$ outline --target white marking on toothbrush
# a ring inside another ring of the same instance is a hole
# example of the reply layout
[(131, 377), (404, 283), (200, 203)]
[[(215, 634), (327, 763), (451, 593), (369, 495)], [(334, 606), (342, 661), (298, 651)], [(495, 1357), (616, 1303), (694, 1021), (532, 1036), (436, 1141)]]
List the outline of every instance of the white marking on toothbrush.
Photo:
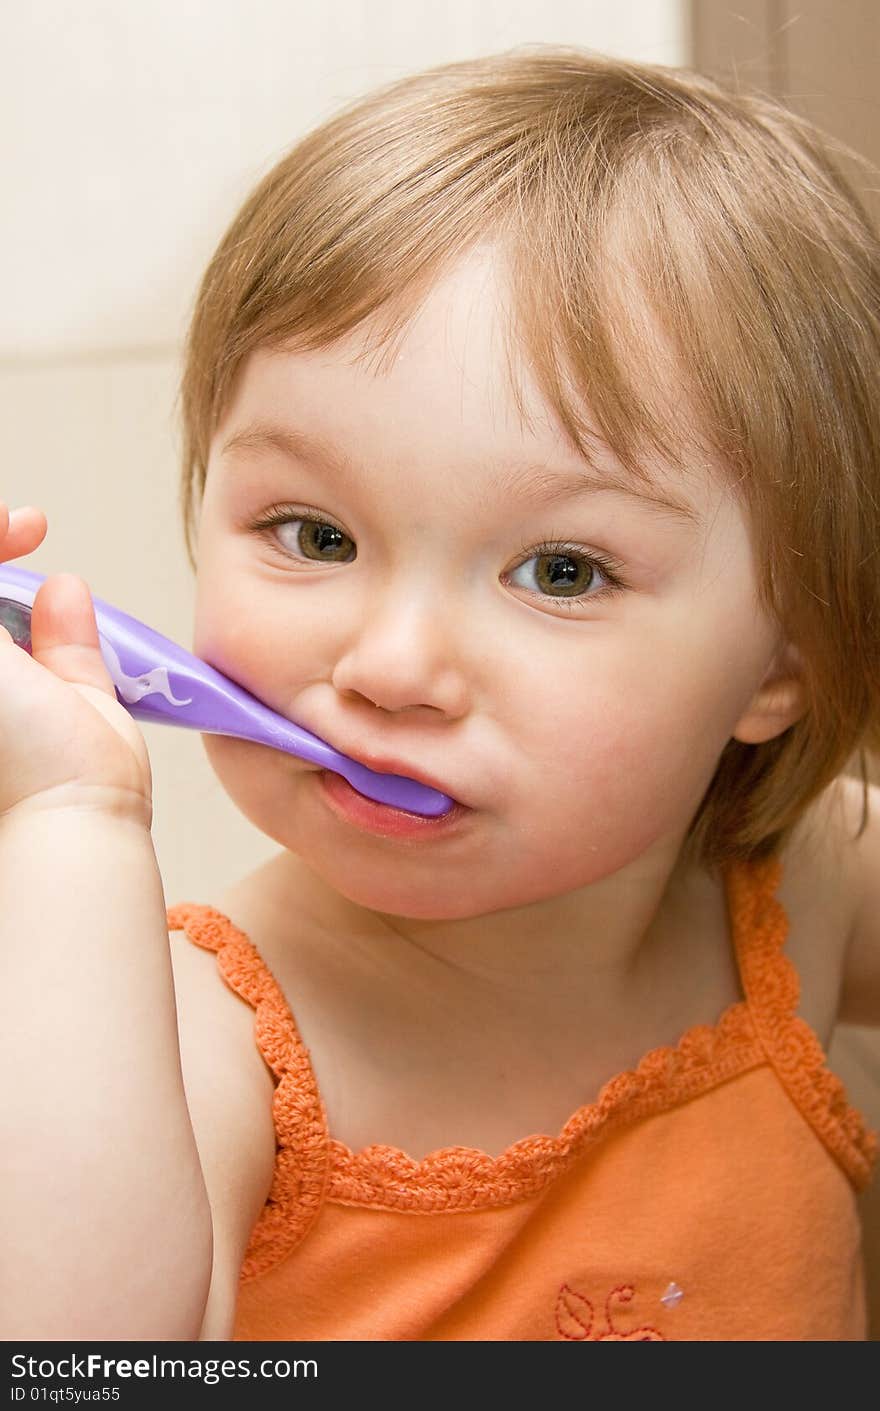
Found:
[(174, 706), (183, 706), (192, 703), (192, 697), (181, 701), (174, 697), (170, 686), (168, 667), (158, 666), (136, 677), (130, 677), (123, 672), (119, 657), (112, 645), (101, 636), (100, 641), (103, 656), (115, 685), (126, 704), (132, 704), (151, 694), (160, 694)]

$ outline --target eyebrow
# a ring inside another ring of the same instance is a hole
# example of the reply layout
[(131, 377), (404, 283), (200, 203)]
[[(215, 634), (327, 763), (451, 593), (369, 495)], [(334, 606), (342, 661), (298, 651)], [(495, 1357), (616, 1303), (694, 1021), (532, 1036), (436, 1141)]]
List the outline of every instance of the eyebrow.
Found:
[[(701, 516), (687, 502), (653, 486), (649, 488), (615, 474), (553, 469), (537, 464), (505, 468), (493, 481), (490, 488), (499, 494), (516, 495), (537, 504), (556, 504), (582, 494), (610, 492), (636, 499), (654, 511), (697, 525)], [(358, 469), (348, 456), (323, 438), (292, 427), (283, 427), (259, 422), (248, 426), (232, 435), (223, 445), (221, 454), (226, 455), (239, 451), (278, 452), (289, 459), (316, 465), (341, 479), (356, 477)]]

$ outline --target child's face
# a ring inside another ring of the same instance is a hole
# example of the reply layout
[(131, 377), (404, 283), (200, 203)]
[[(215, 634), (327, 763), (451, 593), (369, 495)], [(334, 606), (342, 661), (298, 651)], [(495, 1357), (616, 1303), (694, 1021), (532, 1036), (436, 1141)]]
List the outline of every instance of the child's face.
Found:
[[(383, 913), (448, 919), (485, 914), (566, 893), (659, 858), (671, 865), (727, 742), (743, 723), (777, 647), (778, 632), (758, 613), (750, 545), (742, 513), (699, 466), (686, 479), (661, 466), (663, 485), (692, 507), (696, 521), (657, 512), (641, 500), (605, 490), (548, 501), (496, 482), (533, 470), (552, 486), (564, 474), (585, 470), (533, 383), (522, 374), (531, 426), (522, 424), (508, 383), (494, 260), (482, 250), (434, 289), (387, 370), (357, 361), (358, 333), (328, 351), (251, 354), (212, 447), (201, 520), (194, 651), (271, 706), (347, 754), (396, 757), (422, 769), (472, 810), (453, 831), (416, 842), (375, 836), (343, 820), (327, 805), (315, 767), (271, 749), (210, 735), (205, 748), (227, 792), (250, 819), (352, 901)], [(352, 464), (349, 471), (288, 457), (275, 447), (224, 452), (226, 442), (257, 422), (320, 437)], [(290, 523), (259, 533), (250, 526), (276, 507), (287, 507), (293, 521), (308, 509), (341, 533)], [(609, 593), (592, 553), (617, 562), (625, 587)], [(581, 558), (542, 551), (548, 540), (579, 548)], [(608, 453), (598, 473), (619, 470)]]

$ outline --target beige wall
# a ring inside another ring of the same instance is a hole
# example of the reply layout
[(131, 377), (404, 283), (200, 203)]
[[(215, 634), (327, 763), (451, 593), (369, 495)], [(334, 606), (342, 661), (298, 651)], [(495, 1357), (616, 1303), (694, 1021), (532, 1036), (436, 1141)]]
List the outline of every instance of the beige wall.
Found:
[[(200, 272), (244, 194), (299, 135), (357, 93), (416, 68), (527, 43), (569, 42), (655, 63), (683, 62), (685, 18), (684, 0), (508, 0), (504, 5), (463, 0), (332, 0), (319, 7), (285, 0), (98, 0), (37, 0), (1, 8), (0, 47), (5, 59), (0, 111), (3, 148), (4, 217), (0, 229), (4, 297), (0, 303), (0, 429), (4, 475), (0, 495), (9, 505), (38, 504), (48, 514), (49, 536), (24, 565), (41, 572), (72, 570), (85, 576), (93, 592), (190, 647), (193, 591), (177, 514), (177, 431), (174, 414), (179, 345)], [(145, 724), (154, 773), (154, 835), (168, 901), (211, 901), (227, 882), (278, 850), (235, 811), (216, 783), (196, 733)]]
[[(770, 91), (871, 162), (880, 165), (880, 108), (877, 101), (877, 66), (880, 53), (880, 7), (873, 0), (721, 0), (693, 0), (689, 8), (688, 45), (695, 65), (708, 73), (734, 73), (740, 83)], [(874, 213), (880, 216), (876, 183), (857, 173), (855, 178)]]
[[(769, 90), (876, 166), (880, 166), (880, 105), (877, 100), (877, 63), (880, 52), (880, 7), (872, 0), (739, 0), (694, 0), (690, 7), (690, 43), (694, 64), (706, 72), (738, 76), (740, 82)], [(880, 1129), (880, 1030), (840, 1026), (829, 1051), (829, 1063), (845, 1084), (849, 1096), (873, 1126)], [(880, 1340), (880, 1180), (876, 1179), (861, 1198), (865, 1242), (872, 1341)], [(856, 164), (844, 164), (872, 217), (880, 221), (880, 181)], [(871, 777), (880, 783), (880, 767), (875, 765)]]

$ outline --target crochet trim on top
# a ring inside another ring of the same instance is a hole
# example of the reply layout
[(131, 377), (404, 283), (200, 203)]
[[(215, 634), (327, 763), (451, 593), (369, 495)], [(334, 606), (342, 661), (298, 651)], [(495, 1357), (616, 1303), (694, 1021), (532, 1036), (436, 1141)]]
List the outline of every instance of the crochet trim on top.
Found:
[(775, 1071), (795, 1105), (859, 1190), (869, 1184), (880, 1146), (877, 1133), (870, 1131), (858, 1110), (850, 1104), (841, 1079), (828, 1068), (824, 1050), (811, 1026), (796, 1013), (800, 998), (800, 981), (794, 965), (783, 949), (788, 930), (788, 918), (776, 894), (782, 874), (781, 860), (775, 856), (759, 867), (753, 864), (754, 881), (744, 865), (729, 869), (728, 890), (741, 979), (750, 1007), (757, 1036)]
[(618, 1127), (678, 1105), (770, 1061), (799, 1109), (857, 1188), (868, 1184), (878, 1141), (847, 1101), (841, 1081), (828, 1070), (820, 1043), (805, 1021), (795, 1015), (800, 989), (795, 969), (783, 951), (788, 929), (787, 915), (775, 895), (782, 873), (778, 858), (762, 862), (730, 864), (726, 880), (732, 930), (746, 998), (728, 1006), (714, 1025), (695, 1025), (674, 1045), (650, 1050), (634, 1069), (619, 1073), (603, 1086), (596, 1101), (577, 1110), (556, 1136), (531, 1135), (494, 1157), (466, 1146), (443, 1148), (417, 1161), (399, 1149), (377, 1143), (356, 1152), (330, 1137), (311, 1062), (282, 991), (250, 940), (219, 912), (207, 906), (182, 904), (168, 910), (169, 930), (183, 929), (193, 942), (215, 952), (224, 981), (255, 1009), (255, 1043), (278, 1080), (273, 1103), (277, 1148), (275, 1173), (268, 1199), (250, 1238), (241, 1278), (253, 1278), (280, 1260), (304, 1237), (324, 1200), (388, 1210), (431, 1212), (474, 1210), (511, 1204), (537, 1195), (594, 1142)]
[(218, 967), (227, 985), (255, 1010), (255, 1041), (262, 1056), (278, 1080), (273, 1098), (273, 1115), (276, 1134), (276, 1157), (273, 1178), (267, 1200), (250, 1237), (241, 1272), (241, 1280), (252, 1279), (274, 1265), (305, 1236), (319, 1212), (326, 1193), (328, 1166), (326, 1119), (308, 1053), (298, 1034), (282, 992), (249, 939), (221, 913), (207, 906), (182, 904), (167, 910), (168, 930), (183, 930), (194, 943), (217, 954)]

